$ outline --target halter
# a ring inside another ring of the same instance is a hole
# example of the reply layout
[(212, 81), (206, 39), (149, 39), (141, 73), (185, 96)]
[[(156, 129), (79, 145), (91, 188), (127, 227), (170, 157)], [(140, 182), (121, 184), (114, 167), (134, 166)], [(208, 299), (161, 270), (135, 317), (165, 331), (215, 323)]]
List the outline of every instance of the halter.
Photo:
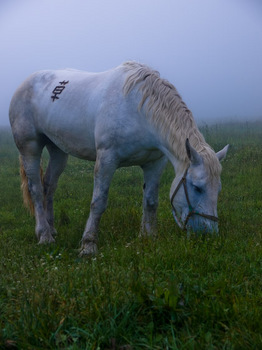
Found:
[[(217, 217), (196, 211), (192, 206), (190, 202), (186, 183), (186, 178), (188, 170), (188, 168), (187, 167), (183, 176), (177, 186), (171, 198), (171, 203), (173, 210), (173, 215), (175, 220), (178, 225), (182, 230), (186, 230), (188, 221), (191, 216), (196, 215), (206, 218), (213, 221), (218, 222), (218, 217)], [(183, 184), (185, 194), (188, 206), (189, 212), (184, 223), (177, 217), (176, 210), (173, 204), (174, 197), (175, 197), (182, 184)]]

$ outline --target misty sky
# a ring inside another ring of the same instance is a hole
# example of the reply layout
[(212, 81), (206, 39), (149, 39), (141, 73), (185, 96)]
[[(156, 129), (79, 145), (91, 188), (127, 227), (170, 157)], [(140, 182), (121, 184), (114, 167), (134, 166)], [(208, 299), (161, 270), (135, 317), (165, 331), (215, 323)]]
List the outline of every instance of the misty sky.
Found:
[(75, 68), (90, 71), (102, 71), (118, 65), (127, 60), (136, 60), (160, 71), (161, 76), (175, 85), (198, 122), (206, 121), (212, 118), (225, 120), (236, 117), (248, 119), (262, 119), (262, 0), (41, 0), (0, 0), (0, 125), (8, 125), (8, 109), (11, 98), (18, 85), (29, 75), (35, 71), (43, 69)]

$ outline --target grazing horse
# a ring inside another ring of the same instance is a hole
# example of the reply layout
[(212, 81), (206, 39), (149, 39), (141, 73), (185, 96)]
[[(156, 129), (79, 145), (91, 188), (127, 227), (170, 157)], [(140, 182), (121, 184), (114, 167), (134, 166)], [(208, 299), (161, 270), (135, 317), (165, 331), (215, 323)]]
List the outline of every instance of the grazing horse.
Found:
[[(176, 175), (171, 186), (170, 197), (175, 220), (181, 228), (188, 231), (210, 233), (218, 231), (217, 206), (218, 194), (221, 188), (220, 179), (221, 168), (220, 161), (226, 156), (228, 145), (216, 154), (206, 142), (198, 129), (191, 113), (172, 84), (160, 77), (159, 73), (144, 65), (134, 62), (127, 62), (115, 68), (101, 73), (92, 73), (69, 69), (61, 70), (40, 71), (30, 76), (16, 91), (11, 101), (9, 115), (14, 139), (20, 153), (21, 173), (23, 180), (24, 198), (32, 201), (36, 223), (35, 232), (40, 244), (53, 242), (56, 231), (54, 227), (53, 198), (59, 177), (65, 168), (69, 154), (87, 160), (95, 161), (94, 178), (94, 187), (90, 211), (81, 242), (81, 255), (91, 255), (97, 252), (98, 230), (100, 219), (106, 208), (109, 188), (114, 173), (118, 167), (137, 165), (142, 167), (144, 175), (142, 234), (149, 235), (156, 233), (156, 212), (158, 204), (158, 188), (161, 174), (168, 160), (172, 163)], [(40, 162), (42, 150), (46, 147), (50, 156), (46, 172), (41, 180)]]

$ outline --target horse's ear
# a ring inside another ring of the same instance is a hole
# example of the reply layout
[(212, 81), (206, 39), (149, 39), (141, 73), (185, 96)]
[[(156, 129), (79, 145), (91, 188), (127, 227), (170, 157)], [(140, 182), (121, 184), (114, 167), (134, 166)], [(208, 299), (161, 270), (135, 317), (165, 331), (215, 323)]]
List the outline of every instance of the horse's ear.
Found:
[(216, 155), (220, 162), (221, 161), (226, 157), (229, 146), (230, 145), (226, 145), (223, 149), (216, 153)]
[(185, 143), (187, 154), (189, 159), (193, 165), (200, 165), (202, 163), (202, 159), (201, 157), (195, 149), (191, 146), (188, 137), (186, 140), (186, 145)]

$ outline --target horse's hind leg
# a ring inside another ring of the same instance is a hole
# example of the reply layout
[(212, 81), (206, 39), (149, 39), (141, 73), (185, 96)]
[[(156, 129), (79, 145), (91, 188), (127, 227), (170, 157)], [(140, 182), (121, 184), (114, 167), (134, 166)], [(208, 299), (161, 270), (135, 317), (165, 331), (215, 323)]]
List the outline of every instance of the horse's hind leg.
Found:
[(36, 222), (36, 226), (35, 230), (39, 243), (50, 243), (55, 241), (51, 233), (50, 227), (46, 217), (46, 214), (44, 206), (44, 201), (43, 188), (41, 180), (40, 169), (40, 161), (42, 149), (43, 147), (39, 145), (37, 141), (31, 141), (26, 143), (21, 153), (22, 161), (23, 165), (27, 178), (28, 184), (28, 188), (34, 207), (34, 211)]
[(52, 143), (51, 142), (46, 145), (48, 150), (50, 157), (46, 172), (44, 178), (44, 200), (46, 212), (46, 217), (51, 230), (51, 234), (54, 235), (57, 233), (54, 227), (53, 199), (54, 194), (56, 189), (59, 177), (65, 168), (68, 159), (68, 155), (65, 153)]
[(142, 168), (144, 172), (144, 182), (143, 205), (143, 214), (141, 227), (142, 235), (156, 235), (157, 231), (157, 216), (156, 216), (158, 204), (158, 189), (161, 175), (167, 163), (167, 158), (164, 156), (156, 161), (145, 164)]

